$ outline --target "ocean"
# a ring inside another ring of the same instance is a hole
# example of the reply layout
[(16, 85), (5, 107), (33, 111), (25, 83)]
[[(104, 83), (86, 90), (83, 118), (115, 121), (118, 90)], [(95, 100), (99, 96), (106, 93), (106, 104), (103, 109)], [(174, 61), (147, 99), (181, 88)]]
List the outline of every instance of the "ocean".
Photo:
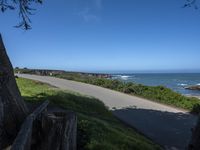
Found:
[(200, 91), (192, 90), (188, 90), (183, 87), (194, 85), (200, 85), (200, 73), (152, 73), (138, 74), (140, 73), (134, 74), (125, 74), (121, 73), (123, 74), (112, 74), (112, 78), (114, 79), (118, 79), (127, 82), (132, 82), (140, 84), (152, 86), (156, 86), (161, 85), (169, 88), (181, 94), (188, 96), (195, 96), (200, 97)]

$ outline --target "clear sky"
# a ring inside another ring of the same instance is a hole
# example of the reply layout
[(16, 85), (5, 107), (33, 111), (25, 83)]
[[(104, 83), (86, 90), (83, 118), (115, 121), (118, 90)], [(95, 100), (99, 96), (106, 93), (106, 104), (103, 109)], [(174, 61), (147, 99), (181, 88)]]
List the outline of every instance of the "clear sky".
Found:
[(9, 11), (0, 15), (0, 32), (2, 33), (7, 50), (11, 60), (14, 66), (33, 68), (60, 69), (78, 71), (114, 71), (157, 72), (200, 72), (200, 10), (196, 10), (192, 8), (181, 8), (186, 0), (55, 0), (45, 0), (44, 5), (36, 7), (35, 15), (31, 16), (32, 24), (32, 30), (26, 31), (12, 27), (19, 22), (19, 20), (16, 12)]

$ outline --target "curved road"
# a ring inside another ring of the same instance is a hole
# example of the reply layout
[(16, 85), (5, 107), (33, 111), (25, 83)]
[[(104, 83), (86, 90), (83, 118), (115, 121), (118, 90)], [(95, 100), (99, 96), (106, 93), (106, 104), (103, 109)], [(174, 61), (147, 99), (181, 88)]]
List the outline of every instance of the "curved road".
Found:
[(185, 149), (189, 141), (191, 134), (191, 128), (195, 126), (197, 119), (197, 117), (188, 113), (188, 112), (161, 104), (157, 103), (141, 98), (124, 94), (119, 92), (96, 86), (78, 82), (62, 79), (52, 77), (31, 75), (25, 74), (17, 74), (17, 76), (21, 77), (35, 80), (50, 84), (57, 87), (61, 89), (73, 91), (86, 95), (95, 97), (102, 101), (107, 106), (112, 110), (115, 116), (129, 125), (134, 127), (147, 136), (167, 149), (174, 150), (178, 149), (179, 150)]

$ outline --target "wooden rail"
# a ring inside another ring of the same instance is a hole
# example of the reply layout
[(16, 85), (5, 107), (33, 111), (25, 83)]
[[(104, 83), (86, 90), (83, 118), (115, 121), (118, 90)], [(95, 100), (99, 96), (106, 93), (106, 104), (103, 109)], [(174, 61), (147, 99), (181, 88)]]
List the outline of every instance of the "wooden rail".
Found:
[(76, 150), (77, 148), (76, 137), (77, 139), (77, 118), (75, 113), (71, 112), (63, 111), (51, 112), (47, 112), (47, 107), (49, 103), (48, 100), (41, 105), (31, 114), (30, 114), (24, 122), (18, 135), (15, 140), (12, 146), (11, 150), (65, 150)]
[(28, 116), (23, 124), (22, 123), (21, 129), (18, 134), (12, 146), (11, 150), (30, 150), (31, 148), (32, 133), (33, 127), (33, 123), (36, 118), (44, 111), (45, 111), (49, 103), (50, 102), (46, 101), (36, 109), (33, 113)]
[(77, 149), (76, 136), (77, 138), (77, 119), (76, 115), (74, 115), (73, 113), (71, 114), (67, 116), (66, 116), (65, 120), (66, 118), (65, 123), (66, 123), (65, 127), (66, 125), (64, 132), (64, 136), (62, 140), (63, 146), (62, 145), (63, 149), (64, 150), (73, 150)]

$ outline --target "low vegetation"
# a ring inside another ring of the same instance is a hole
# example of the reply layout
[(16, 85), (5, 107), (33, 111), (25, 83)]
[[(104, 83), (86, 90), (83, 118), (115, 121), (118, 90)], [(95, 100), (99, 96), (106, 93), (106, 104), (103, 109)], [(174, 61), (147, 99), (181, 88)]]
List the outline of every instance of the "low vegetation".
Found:
[(78, 149), (83, 150), (102, 150), (100, 149), (107, 150), (131, 150), (135, 149), (140, 150), (153, 150), (160, 149), (160, 147), (138, 133), (134, 130), (120, 123), (105, 106), (102, 102), (94, 98), (90, 97), (83, 96), (79, 94), (66, 91), (62, 91), (43, 83), (21, 78), (17, 78), (17, 82), (23, 97), (26, 102), (31, 103), (39, 103), (45, 100), (49, 100), (52, 105), (56, 105), (68, 110), (75, 111), (78, 116)]
[(200, 111), (200, 100), (196, 98), (192, 97), (187, 97), (180, 94), (170, 89), (163, 86), (147, 86), (130, 82), (125, 82), (118, 80), (116, 80), (101, 78), (86, 76), (80, 75), (82, 74), (70, 73), (67, 73), (63, 74), (53, 75), (56, 77), (62, 78), (70, 80), (73, 80), (86, 83), (91, 84), (118, 91), (132, 95), (134, 95), (152, 100), (157, 102), (162, 103), (180, 108), (186, 109), (191, 111), (193, 113), (199, 113)]
[[(99, 86), (106, 88), (107, 88), (125, 93), (149, 99), (150, 100), (169, 105), (184, 109), (186, 109), (192, 112), (193, 113), (199, 113), (200, 111), (200, 100), (194, 97), (187, 97), (180, 94), (170, 89), (163, 86), (147, 86), (130, 82), (123, 82), (123, 81), (104, 78), (100, 78), (95, 76), (91, 76), (87, 74), (76, 73), (72, 72), (64, 72), (60, 73), (52, 74), (54, 76), (60, 78), (82, 82)], [(30, 74), (35, 73), (30, 69), (25, 69), (15, 69), (15, 72), (28, 73)]]

